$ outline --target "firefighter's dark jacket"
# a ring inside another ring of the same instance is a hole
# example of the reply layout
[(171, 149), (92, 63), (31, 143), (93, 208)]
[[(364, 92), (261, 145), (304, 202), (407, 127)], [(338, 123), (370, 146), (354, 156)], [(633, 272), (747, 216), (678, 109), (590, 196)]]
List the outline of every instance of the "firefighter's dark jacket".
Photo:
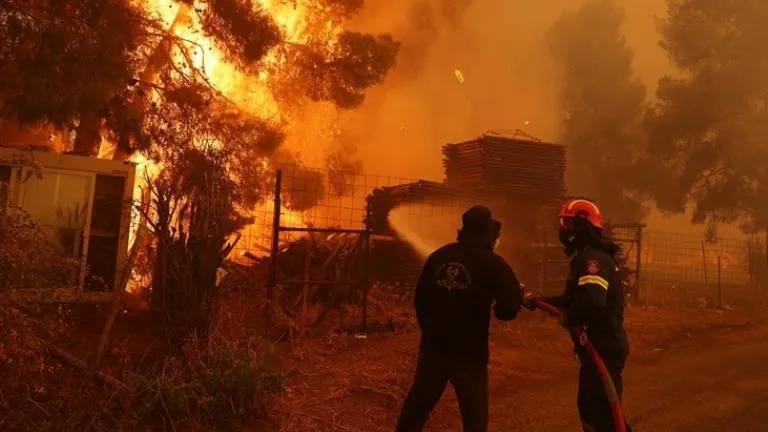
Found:
[[(605, 247), (589, 246), (574, 255), (570, 263), (570, 270), (564, 294), (556, 297), (543, 298), (543, 300), (565, 311), (566, 315), (566, 324), (570, 329), (574, 326), (582, 326), (586, 328), (587, 336), (597, 351), (604, 355), (626, 356), (629, 352), (627, 336), (624, 327), (624, 300), (623, 289), (614, 257), (615, 248), (608, 242)], [(574, 341), (578, 353), (583, 356), (578, 344)]]
[(491, 305), (495, 301), (493, 308), (496, 317), (503, 321), (513, 320), (520, 310), (522, 293), (518, 280), (510, 267), (503, 258), (494, 253), (488, 242), (474, 241), (460, 238), (458, 242), (443, 246), (428, 257), (418, 280), (415, 293), (415, 305), (418, 322), (422, 331), (421, 349), (461, 358), (488, 363), (489, 358), (488, 339), (491, 314)]

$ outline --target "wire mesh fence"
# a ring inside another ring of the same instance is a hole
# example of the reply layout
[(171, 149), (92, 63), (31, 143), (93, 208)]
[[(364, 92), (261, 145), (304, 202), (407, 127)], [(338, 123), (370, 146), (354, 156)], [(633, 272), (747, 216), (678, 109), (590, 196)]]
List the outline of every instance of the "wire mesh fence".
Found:
[[(418, 273), (423, 256), (412, 246), (421, 244), (418, 239), (409, 237), (410, 243), (399, 240), (391, 226), (395, 223), (402, 239), (410, 231), (430, 240), (423, 251), (443, 240), (428, 237), (438, 233), (435, 221), (447, 214), (460, 215), (460, 204), (428, 193), (408, 205), (401, 200), (393, 213), (392, 195), (397, 191), (410, 190), (409, 185), (431, 185), (436, 183), (415, 181), (393, 177), (323, 170), (294, 165), (275, 166), (274, 178), (270, 185), (273, 192), (254, 213), (252, 222), (243, 230), (237, 251), (260, 264), (269, 261), (269, 278), (267, 296), (282, 307), (288, 315), (300, 316), (302, 322), (315, 321), (308, 326), (317, 326), (331, 315), (331, 310), (355, 309), (353, 314), (365, 324), (367, 313), (368, 288), (376, 281), (413, 281)], [(455, 221), (450, 221), (451, 229), (455, 231)]]
[[(503, 208), (513, 197), (503, 197), (467, 187), (448, 186), (440, 182), (387, 176), (325, 170), (293, 165), (279, 165), (274, 168), (282, 172), (280, 223), (281, 227), (351, 230), (369, 229), (373, 235), (392, 236), (396, 233), (405, 238), (420, 252), (435, 248), (444, 243), (453, 240), (460, 223), (461, 214), (471, 205), (480, 204), (489, 206), (496, 214), (503, 213)], [(242, 230), (242, 238), (237, 246), (240, 251), (268, 253), (274, 229), (274, 191), (261, 205), (252, 212), (252, 222)], [(522, 197), (515, 196), (516, 206), (534, 207)], [(301, 233), (285, 236), (285, 241), (302, 237)]]
[[(400, 185), (413, 181), (396, 177), (324, 170), (295, 165), (276, 165), (273, 171), (273, 177), (279, 169), (282, 172), (280, 226), (298, 228), (312, 227), (345, 230), (363, 230), (366, 225), (367, 198), (378, 188)], [(238, 246), (240, 250), (258, 251), (268, 254), (274, 228), (275, 202), (273, 190), (264, 203), (252, 212), (252, 222), (242, 231), (243, 237)], [(285, 241), (301, 237), (301, 232), (286, 236)]]
[(643, 298), (649, 301), (664, 302), (675, 300), (702, 301), (719, 304), (736, 300), (745, 300), (763, 293), (763, 289), (768, 281), (768, 261), (766, 261), (766, 244), (754, 237), (738, 238), (721, 238), (715, 241), (709, 241), (702, 236), (653, 231), (644, 233), (644, 242), (640, 257), (642, 273)]
[[(294, 285), (306, 284), (304, 291), (323, 286), (337, 286), (336, 294), (350, 297), (351, 303), (364, 309), (368, 286), (376, 283), (410, 285), (415, 282), (424, 258), (433, 250), (455, 239), (462, 213), (471, 205), (487, 204), (504, 225), (498, 252), (507, 258), (520, 278), (533, 288), (548, 292), (558, 291), (565, 280), (567, 265), (557, 240), (554, 209), (525, 196), (484, 193), (476, 189), (449, 186), (445, 183), (366, 174), (330, 171), (299, 166), (277, 166), (281, 173), (279, 189), (255, 212), (253, 222), (243, 232), (239, 250), (268, 258), (274, 251), (285, 256), (280, 265), (291, 271), (281, 270), (282, 280)], [(611, 234), (624, 246), (620, 264), (627, 272), (637, 300), (653, 303), (677, 301), (694, 302), (704, 299), (709, 304), (728, 302), (736, 298), (748, 298), (768, 285), (768, 262), (765, 242), (756, 238), (726, 239), (710, 242), (699, 236), (647, 230), (640, 224), (613, 225)], [(295, 254), (296, 244), (303, 244), (305, 259)], [(275, 218), (275, 196), (280, 204), (279, 219)], [(304, 301), (313, 296), (303, 292)]]

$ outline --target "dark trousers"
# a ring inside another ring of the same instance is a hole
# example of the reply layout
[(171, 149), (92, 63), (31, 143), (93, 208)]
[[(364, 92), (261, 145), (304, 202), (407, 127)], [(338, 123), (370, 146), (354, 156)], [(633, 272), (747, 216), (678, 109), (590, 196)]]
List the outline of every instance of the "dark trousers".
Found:
[(485, 362), (453, 358), (424, 350), (419, 353), (416, 372), (413, 384), (405, 400), (395, 432), (419, 432), (423, 430), (431, 413), (439, 401), (449, 381), (452, 384), (456, 393), (462, 418), (464, 432), (488, 432), (488, 370)]
[[(601, 377), (591, 358), (582, 358), (579, 373), (578, 408), (584, 432), (615, 432), (615, 428), (610, 403)], [(608, 355), (603, 358), (620, 399), (623, 391), (622, 373), (627, 355), (620, 355)], [(631, 428), (627, 425), (626, 432), (631, 432)]]

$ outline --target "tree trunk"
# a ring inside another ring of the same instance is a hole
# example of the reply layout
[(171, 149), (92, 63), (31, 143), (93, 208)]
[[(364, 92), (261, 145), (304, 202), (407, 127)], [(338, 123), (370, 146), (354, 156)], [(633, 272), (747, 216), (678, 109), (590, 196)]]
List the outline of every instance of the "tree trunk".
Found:
[(198, 238), (192, 240), (190, 246), (192, 264), (194, 268), (193, 281), (196, 295), (192, 297), (195, 303), (189, 306), (197, 310), (193, 325), (189, 330), (194, 331), (199, 338), (207, 338), (218, 301), (216, 278), (217, 270), (221, 264), (220, 247), (221, 242), (217, 239), (209, 238)]
[(182, 2), (172, 24), (167, 30), (165, 35), (155, 49), (150, 57), (147, 65), (141, 76), (141, 81), (145, 83), (152, 82), (156, 79), (158, 74), (162, 71), (171, 59), (171, 54), (176, 30), (181, 26), (188, 25), (192, 20), (190, 13), (191, 9), (188, 5)]
[(99, 147), (101, 140), (101, 116), (95, 112), (84, 112), (80, 114), (79, 124), (76, 130), (76, 136), (74, 144), (74, 153), (82, 156), (95, 157), (98, 153)]
[[(192, 19), (190, 6), (182, 2), (172, 24), (167, 30), (165, 35), (155, 48), (152, 53), (146, 66), (141, 75), (139, 85), (144, 87), (150, 95), (153, 91), (148, 84), (154, 83), (160, 73), (170, 62), (176, 29), (190, 23)], [(118, 140), (112, 158), (114, 160), (127, 160), (131, 153), (131, 149), (125, 147), (126, 140)]]
[(129, 149), (124, 148), (118, 144), (118, 145), (115, 146), (114, 154), (113, 152), (112, 159), (114, 160), (118, 160), (123, 161), (128, 160), (128, 159), (131, 155), (131, 153)]
[(150, 302), (152, 310), (157, 312), (164, 311), (166, 307), (166, 297), (168, 281), (169, 266), (170, 246), (166, 245), (168, 234), (162, 232), (157, 234), (155, 238), (156, 250), (154, 265), (152, 271), (152, 279), (150, 297)]

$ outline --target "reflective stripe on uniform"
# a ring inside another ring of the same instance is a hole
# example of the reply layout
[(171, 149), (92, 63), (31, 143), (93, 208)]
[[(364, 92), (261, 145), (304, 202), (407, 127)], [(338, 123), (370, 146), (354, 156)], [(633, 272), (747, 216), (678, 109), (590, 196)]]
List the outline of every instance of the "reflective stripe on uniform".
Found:
[(579, 286), (590, 284), (594, 284), (599, 286), (608, 291), (609, 284), (607, 280), (599, 276), (595, 275), (586, 275), (579, 278), (577, 284)]

